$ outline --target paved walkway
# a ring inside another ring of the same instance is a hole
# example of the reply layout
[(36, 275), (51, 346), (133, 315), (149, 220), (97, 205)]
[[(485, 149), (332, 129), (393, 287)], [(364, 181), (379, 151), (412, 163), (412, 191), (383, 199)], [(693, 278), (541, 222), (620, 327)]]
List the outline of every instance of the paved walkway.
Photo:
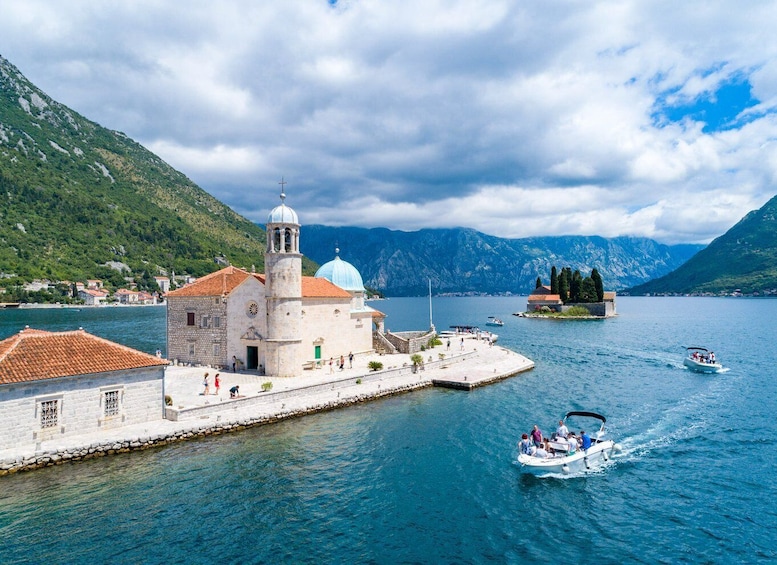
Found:
[[(231, 423), (254, 422), (263, 418), (276, 419), (337, 407), (436, 384), (461, 388), (469, 388), (511, 376), (534, 367), (532, 361), (512, 351), (480, 341), (469, 335), (462, 342), (460, 337), (451, 340), (450, 350), (445, 345), (421, 352), (425, 360), (425, 368), (416, 372), (412, 370), (410, 356), (405, 354), (381, 355), (374, 353), (355, 356), (352, 368), (346, 359), (344, 370), (324, 368), (303, 371), (300, 376), (288, 378), (269, 377), (246, 372), (221, 372), (208, 367), (168, 367), (165, 376), (165, 394), (172, 398), (176, 421), (165, 419), (54, 440), (17, 449), (0, 451), (0, 463), (32, 458), (43, 452), (53, 453), (123, 442), (144, 442), (150, 439), (168, 438), (184, 432), (196, 431)], [(210, 375), (211, 395), (203, 395), (203, 378), (205, 371)], [(368, 366), (371, 361), (383, 362), (383, 371), (371, 372)], [(239, 384), (241, 398), (230, 399), (229, 388)], [(213, 388), (213, 378), (218, 371), (221, 382), (218, 395)], [(273, 383), (270, 392), (262, 391), (262, 384)]]

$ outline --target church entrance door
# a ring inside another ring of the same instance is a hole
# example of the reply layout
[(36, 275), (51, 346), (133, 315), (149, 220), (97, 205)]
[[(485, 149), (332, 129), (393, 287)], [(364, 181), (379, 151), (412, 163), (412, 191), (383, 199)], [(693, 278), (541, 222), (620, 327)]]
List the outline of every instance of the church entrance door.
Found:
[(256, 370), (258, 367), (258, 347), (254, 346), (247, 346), (246, 357), (246, 370)]

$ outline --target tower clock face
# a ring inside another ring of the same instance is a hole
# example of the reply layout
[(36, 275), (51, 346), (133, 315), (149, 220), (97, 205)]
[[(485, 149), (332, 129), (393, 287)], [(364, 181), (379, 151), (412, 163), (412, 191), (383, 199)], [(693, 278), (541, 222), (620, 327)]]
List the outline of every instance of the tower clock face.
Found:
[(248, 316), (251, 317), (255, 317), (258, 313), (258, 309), (259, 311), (258, 304), (254, 301), (252, 301), (248, 303), (246, 311)]

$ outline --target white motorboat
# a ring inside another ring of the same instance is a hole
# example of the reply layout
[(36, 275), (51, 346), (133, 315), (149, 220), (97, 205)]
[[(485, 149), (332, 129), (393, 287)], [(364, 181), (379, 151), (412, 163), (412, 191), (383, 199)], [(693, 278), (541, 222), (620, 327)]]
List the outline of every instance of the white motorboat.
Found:
[(703, 347), (686, 347), (687, 353), (683, 363), (687, 368), (693, 371), (701, 373), (717, 373), (723, 369), (722, 364), (718, 363), (713, 352)]
[(534, 455), (521, 453), (517, 458), (523, 472), (540, 475), (583, 473), (595, 469), (610, 460), (614, 453), (620, 451), (620, 446), (611, 439), (605, 439), (605, 417), (592, 412), (578, 411), (573, 411), (566, 414), (563, 421), (566, 426), (570, 418), (584, 418), (589, 422), (593, 420), (599, 422), (599, 429), (590, 436), (591, 445), (586, 449), (579, 447), (573, 448), (569, 442), (560, 438), (555, 438), (548, 441), (547, 457), (538, 457)]
[(488, 316), (488, 320), (486, 323), (487, 326), (500, 326), (500, 327), (504, 325), (504, 322), (500, 319), (496, 317), (492, 316)]

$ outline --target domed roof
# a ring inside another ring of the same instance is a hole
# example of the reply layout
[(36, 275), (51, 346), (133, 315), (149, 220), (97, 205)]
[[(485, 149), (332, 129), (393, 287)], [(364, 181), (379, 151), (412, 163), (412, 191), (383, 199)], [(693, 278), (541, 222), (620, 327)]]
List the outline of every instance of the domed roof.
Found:
[(280, 196), (282, 203), (271, 211), (268, 217), (267, 223), (278, 223), (295, 224), (299, 225), (298, 217), (295, 211), (291, 208), (285, 205), (285, 199), (286, 195), (282, 192)]
[(316, 278), (324, 278), (343, 289), (351, 292), (358, 291), (364, 291), (364, 287), (362, 278), (358, 270), (351, 264), (339, 258), (339, 249), (337, 249), (335, 259), (326, 263), (319, 268), (315, 274)]

